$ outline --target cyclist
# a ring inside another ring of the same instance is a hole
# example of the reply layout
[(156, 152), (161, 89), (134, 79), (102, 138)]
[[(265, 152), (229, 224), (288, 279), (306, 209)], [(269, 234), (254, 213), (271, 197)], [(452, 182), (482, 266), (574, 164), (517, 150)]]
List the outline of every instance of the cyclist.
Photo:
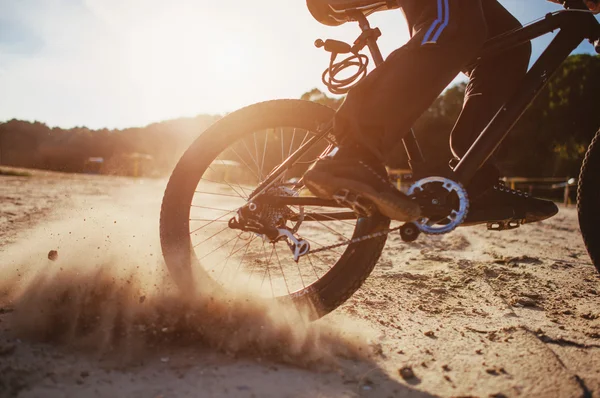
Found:
[[(478, 60), (478, 54), (487, 38), (521, 27), (521, 23), (496, 0), (398, 0), (407, 20), (411, 35), (409, 42), (391, 54), (381, 66), (377, 68), (348, 93), (334, 120), (334, 133), (339, 149), (332, 155), (319, 160), (304, 176), (305, 185), (317, 196), (329, 199), (341, 193), (350, 193), (349, 199), (355, 203), (362, 198), (373, 203), (384, 215), (399, 221), (412, 221), (420, 216), (420, 207), (390, 183), (384, 164), (390, 164), (401, 148), (403, 136), (398, 132), (407, 132), (418, 118), (462, 70), (469, 78), (463, 108), (451, 134), (450, 145), (455, 158), (463, 156), (500, 107), (518, 87), (527, 70), (531, 54), (531, 44), (527, 43), (495, 57)], [(470, 207), (465, 223), (470, 225), (496, 221), (521, 220), (526, 223), (544, 220), (556, 214), (559, 210), (553, 202), (530, 197), (505, 187), (499, 180), (500, 172), (492, 165), (482, 167), (467, 188), (470, 200)], [(600, 13), (600, 0), (585, 1), (593, 12)], [(327, 0), (307, 0), (310, 9), (312, 2), (322, 3)], [(557, 3), (563, 3), (558, 0), (548, 0)]]

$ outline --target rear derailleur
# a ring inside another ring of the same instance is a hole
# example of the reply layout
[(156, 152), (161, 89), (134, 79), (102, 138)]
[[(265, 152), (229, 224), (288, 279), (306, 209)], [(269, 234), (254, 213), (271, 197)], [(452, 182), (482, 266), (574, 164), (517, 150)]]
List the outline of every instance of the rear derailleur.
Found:
[(229, 228), (243, 231), (253, 233), (270, 243), (274, 244), (282, 240), (286, 242), (292, 253), (295, 262), (299, 262), (299, 258), (307, 254), (310, 249), (310, 243), (301, 238), (297, 238), (294, 234), (299, 226), (299, 222), (293, 230), (286, 226), (286, 221), (285, 214), (292, 211), (288, 209), (278, 209), (274, 213), (273, 209), (261, 209), (260, 206), (254, 203), (249, 203), (238, 210), (237, 215), (229, 220), (228, 224)]

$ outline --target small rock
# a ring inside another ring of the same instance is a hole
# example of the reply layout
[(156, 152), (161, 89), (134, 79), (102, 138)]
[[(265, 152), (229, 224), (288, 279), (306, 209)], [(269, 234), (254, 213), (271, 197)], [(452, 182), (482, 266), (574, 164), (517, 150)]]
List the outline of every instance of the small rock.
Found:
[(161, 360), (161, 362), (165, 363), (169, 362), (170, 358), (168, 357), (163, 357), (159, 360)]
[(411, 367), (406, 366), (398, 370), (401, 377), (405, 380), (408, 380), (413, 379), (416, 377), (414, 372)]
[(50, 250), (48, 254), (48, 259), (52, 261), (56, 261), (58, 257), (58, 253), (57, 250)]
[(600, 315), (589, 312), (590, 313), (583, 314), (582, 313), (581, 318), (588, 320), (594, 320), (600, 317), (598, 316)]
[(489, 368), (491, 369), (486, 369), (486, 373), (493, 375), (498, 375), (498, 373), (496, 369), (495, 369)]
[(445, 371), (449, 371), (452, 369), (446, 364), (442, 366), (442, 369)]
[(536, 307), (538, 303), (534, 300), (528, 297), (519, 297), (514, 299), (513, 298), (512, 304), (513, 306), (518, 305), (525, 307)]
[(140, 296), (139, 299), (139, 303), (141, 304), (145, 301), (146, 297), (147, 296)]
[(427, 331), (423, 333), (425, 334), (424, 335), (428, 337), (435, 337), (435, 333), (432, 331)]

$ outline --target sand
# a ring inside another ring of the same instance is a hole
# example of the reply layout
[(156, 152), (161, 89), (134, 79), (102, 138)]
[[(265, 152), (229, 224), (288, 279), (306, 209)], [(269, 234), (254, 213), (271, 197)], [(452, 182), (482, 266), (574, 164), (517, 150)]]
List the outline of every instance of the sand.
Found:
[(299, 313), (253, 301), (243, 295), (197, 300), (182, 299), (172, 285), (161, 258), (158, 237), (158, 212), (166, 181), (66, 174), (34, 171), (31, 176), (0, 176), (0, 397), (421, 397), (432, 396), (455, 397), (590, 397), (600, 395), (600, 277), (588, 258), (579, 233), (575, 209), (565, 208), (552, 220), (511, 231), (491, 232), (482, 227), (463, 228), (442, 237), (421, 237), (414, 243), (404, 244), (398, 235), (390, 236), (381, 260), (363, 287), (345, 305), (316, 323), (307, 323)]

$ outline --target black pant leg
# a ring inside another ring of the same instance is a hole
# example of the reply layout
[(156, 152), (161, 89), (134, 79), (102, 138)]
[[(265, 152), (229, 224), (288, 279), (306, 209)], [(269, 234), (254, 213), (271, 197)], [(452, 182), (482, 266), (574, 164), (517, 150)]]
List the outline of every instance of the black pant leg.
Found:
[(401, 138), (444, 89), (477, 53), (487, 37), (487, 28), (482, 7), (482, 0), (406, 0), (404, 10), (413, 32), (411, 40), (404, 46), (392, 53), (382, 65), (367, 76), (361, 83), (351, 90), (336, 115), (335, 124), (336, 135), (342, 140), (353, 141), (369, 150), (384, 163), (389, 164), (402, 149)]
[[(456, 157), (462, 157), (511, 94), (515, 92), (526, 74), (531, 54), (531, 44), (527, 43), (497, 56), (485, 59), (478, 63), (471, 69), (465, 72), (470, 78), (466, 91), (464, 106), (460, 116), (452, 132), (450, 141), (452, 150)], [(482, 0), (482, 6), (488, 29), (488, 34), (490, 38), (521, 27), (519, 21), (511, 14), (496, 0)]]

